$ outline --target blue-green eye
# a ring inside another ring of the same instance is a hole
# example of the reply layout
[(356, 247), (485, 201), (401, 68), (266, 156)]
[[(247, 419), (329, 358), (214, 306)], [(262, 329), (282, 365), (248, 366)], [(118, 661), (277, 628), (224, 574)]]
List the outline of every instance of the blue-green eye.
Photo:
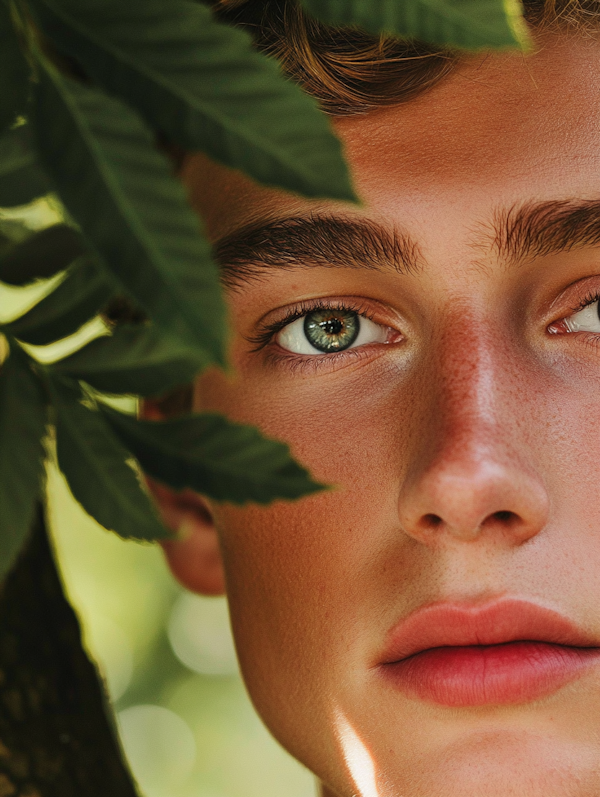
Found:
[(351, 310), (331, 308), (321, 308), (310, 312), (287, 325), (280, 331), (276, 338), (277, 343), (283, 348), (297, 354), (312, 355), (333, 353), (375, 342), (385, 343), (388, 338), (389, 328), (375, 323), (367, 318)]
[(320, 351), (327, 353), (343, 350), (350, 347), (355, 341), (360, 331), (360, 321), (356, 312), (331, 309), (320, 309), (307, 314), (304, 318), (304, 333), (309, 343)]

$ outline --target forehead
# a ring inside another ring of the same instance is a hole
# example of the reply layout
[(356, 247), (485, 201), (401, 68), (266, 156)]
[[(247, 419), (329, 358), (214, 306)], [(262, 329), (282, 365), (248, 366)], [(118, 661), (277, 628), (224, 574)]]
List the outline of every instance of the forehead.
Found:
[(430, 193), (450, 188), (454, 194), (495, 191), (503, 194), (508, 184), (515, 188), (543, 184), (545, 191), (557, 190), (563, 197), (570, 177), (579, 191), (585, 186), (597, 191), (597, 177), (589, 173), (590, 165), (599, 163), (600, 83), (597, 76), (600, 63), (600, 45), (593, 40), (572, 36), (547, 39), (533, 56), (511, 53), (473, 57), (432, 91), (413, 102), (381, 112), (370, 120), (347, 119), (338, 121), (337, 128), (342, 135), (360, 187), (374, 201), (388, 201), (396, 185), (416, 193)]
[(217, 240), (241, 227), (268, 219), (326, 211), (356, 214), (406, 228), (425, 241), (435, 226), (435, 238), (447, 240), (465, 232), (469, 225), (488, 222), (499, 208), (537, 201), (597, 198), (600, 174), (600, 43), (590, 36), (563, 34), (541, 38), (535, 52), (526, 56), (515, 52), (473, 55), (432, 90), (407, 103), (360, 116), (333, 120), (334, 127), (342, 140), (363, 207), (350, 209), (329, 201), (310, 201), (276, 190), (257, 186), (244, 176), (207, 161), (202, 155), (190, 157), (182, 173), (193, 203), (206, 220), (211, 240)]

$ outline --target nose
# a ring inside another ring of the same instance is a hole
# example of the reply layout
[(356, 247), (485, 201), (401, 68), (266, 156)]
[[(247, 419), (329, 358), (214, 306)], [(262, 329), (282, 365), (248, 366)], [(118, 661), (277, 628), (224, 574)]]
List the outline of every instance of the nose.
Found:
[(444, 539), (470, 541), (493, 535), (512, 545), (520, 545), (533, 537), (546, 525), (549, 511), (549, 497), (540, 474), (531, 464), (532, 454), (519, 431), (517, 420), (518, 406), (507, 392), (523, 396), (523, 388), (515, 390), (519, 375), (504, 353), (498, 357), (485, 344), (475, 345), (471, 339), (468, 346), (453, 348), (461, 356), (442, 356), (433, 369), (431, 383), (435, 386), (426, 391), (418, 428), (428, 430), (415, 445), (400, 492), (399, 511), (401, 525), (407, 534), (425, 543), (439, 542)]

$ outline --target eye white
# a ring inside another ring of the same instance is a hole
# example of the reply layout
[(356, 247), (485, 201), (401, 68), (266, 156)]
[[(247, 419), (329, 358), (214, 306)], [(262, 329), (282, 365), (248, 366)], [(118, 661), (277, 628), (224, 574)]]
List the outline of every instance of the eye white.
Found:
[[(305, 355), (327, 355), (311, 344), (304, 333), (304, 324), (306, 316), (302, 316), (289, 324), (278, 333), (276, 341), (281, 347), (293, 353)], [(384, 343), (388, 336), (388, 328), (373, 322), (369, 319), (358, 315), (359, 332), (355, 341), (343, 351), (372, 343)]]
[(599, 301), (595, 301), (569, 317), (565, 319), (565, 324), (570, 332), (585, 331), (596, 332), (600, 333)]

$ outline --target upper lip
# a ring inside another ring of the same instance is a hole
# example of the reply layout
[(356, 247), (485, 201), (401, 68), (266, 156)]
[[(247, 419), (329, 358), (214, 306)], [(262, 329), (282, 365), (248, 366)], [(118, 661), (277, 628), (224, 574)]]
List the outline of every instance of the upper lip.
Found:
[(523, 640), (544, 642), (576, 647), (597, 647), (600, 641), (578, 627), (574, 622), (555, 610), (543, 607), (526, 600), (505, 598), (481, 604), (473, 604), (442, 601), (423, 606), (404, 618), (390, 630), (384, 652), (380, 659), (381, 663), (393, 663), (429, 649), (448, 646), (492, 645)]

